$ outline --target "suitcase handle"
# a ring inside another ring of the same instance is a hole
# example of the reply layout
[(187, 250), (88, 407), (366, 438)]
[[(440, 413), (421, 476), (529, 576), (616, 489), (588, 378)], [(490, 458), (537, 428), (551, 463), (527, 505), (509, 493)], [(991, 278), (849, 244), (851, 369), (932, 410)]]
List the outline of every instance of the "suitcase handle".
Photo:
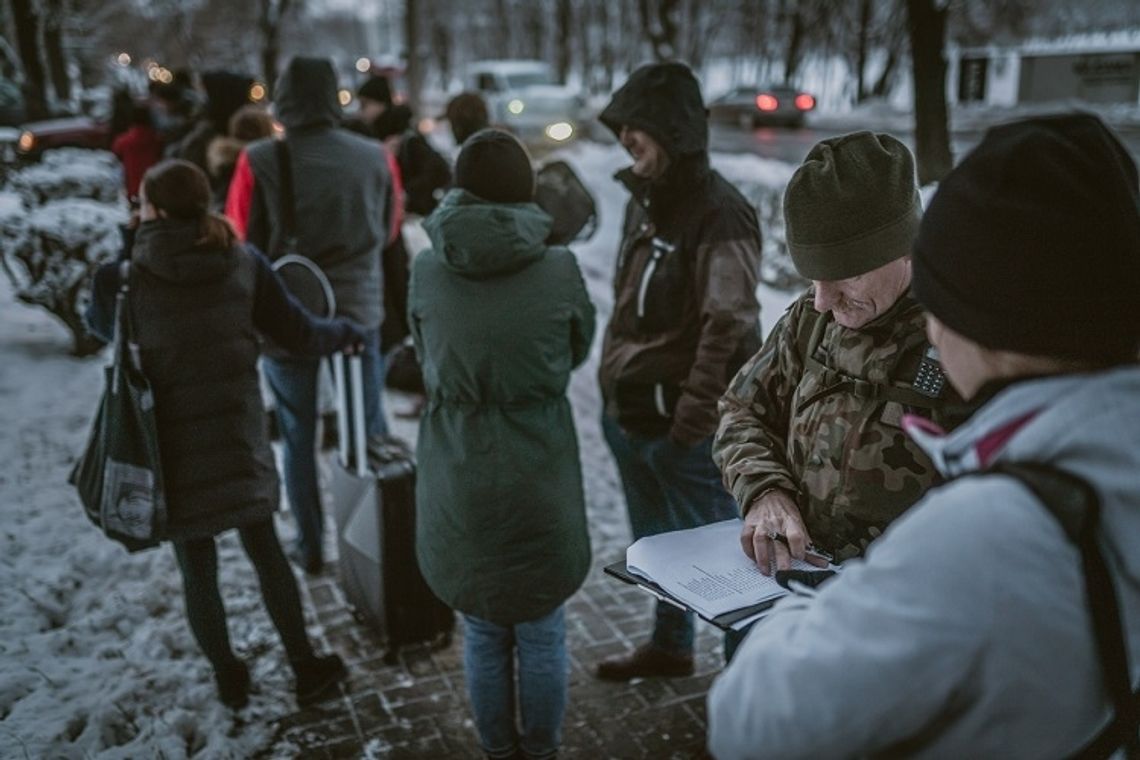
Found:
[[(359, 355), (349, 356), (339, 353), (329, 358), (332, 364), (337, 404), (338, 434), (338, 461), (341, 466), (362, 478), (368, 475), (366, 432), (365, 428), (362, 359)], [(345, 367), (347, 362), (347, 378)]]

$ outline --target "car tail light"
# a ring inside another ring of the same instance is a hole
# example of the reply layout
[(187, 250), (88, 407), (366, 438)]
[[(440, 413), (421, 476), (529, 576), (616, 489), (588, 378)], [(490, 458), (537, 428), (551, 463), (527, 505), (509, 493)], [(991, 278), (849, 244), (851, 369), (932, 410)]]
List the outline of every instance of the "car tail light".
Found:
[(757, 108), (762, 111), (773, 111), (777, 109), (779, 105), (778, 99), (774, 96), (770, 94), (765, 93), (757, 96), (756, 101)]
[(813, 96), (805, 93), (801, 93), (796, 96), (794, 103), (797, 108), (802, 111), (812, 110), (815, 105), (815, 100)]

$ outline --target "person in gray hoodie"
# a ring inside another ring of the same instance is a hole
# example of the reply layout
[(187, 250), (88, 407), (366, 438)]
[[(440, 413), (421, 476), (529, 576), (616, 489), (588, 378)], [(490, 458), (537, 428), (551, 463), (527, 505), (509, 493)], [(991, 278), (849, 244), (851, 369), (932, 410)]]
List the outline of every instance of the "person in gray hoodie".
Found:
[[(1093, 115), (1041, 117), (996, 127), (942, 183), (923, 219), (913, 257), (913, 292), (929, 314), (928, 331), (950, 380), (963, 396), (983, 403), (968, 421), (948, 435), (911, 417), (903, 424), (949, 482), (931, 491), (874, 543), (863, 560), (853, 560), (814, 593), (789, 596), (751, 632), (709, 693), (709, 750), (720, 759), (761, 757), (798, 758), (870, 756), (1047, 758), (1075, 756), (1104, 735), (1105, 726), (1123, 725), (1137, 741), (1133, 692), (1140, 677), (1140, 353), (1140, 208), (1136, 166), (1112, 133)], [(1032, 490), (1031, 481), (1001, 473), (1019, 463), (1067, 473), (1090, 485), (1101, 510), (1091, 541), (1078, 548), (1049, 507), (1059, 496)], [(1082, 562), (1092, 545), (1104, 556), (1110, 593), (1088, 594)], [(1124, 626), (1094, 625), (1092, 612), (1115, 597)], [(1095, 632), (1112, 630), (1123, 640), (1117, 658), (1105, 657)], [(1130, 735), (1124, 730), (1103, 747), (1105, 757)]]
[[(398, 230), (389, 155), (380, 143), (340, 129), (341, 113), (334, 70), (328, 59), (298, 57), (291, 60), (277, 85), (274, 106), (277, 118), (283, 125), (293, 180), (296, 251), (314, 261), (326, 275), (335, 294), (337, 316), (348, 317), (368, 331), (363, 359), (366, 426), (371, 450), (388, 435), (381, 402), (383, 365), (378, 336), (383, 317), (381, 250)], [(319, 361), (310, 358), (274, 357), (265, 359), (265, 373), (276, 398), (285, 447), (284, 474), (288, 499), (299, 529), (299, 541), (291, 556), (310, 574), (323, 567), (322, 541), (323, 527), (315, 454)], [(238, 157), (225, 208), (240, 235), (274, 259), (286, 254), (287, 244), (281, 197), (281, 162), (276, 141), (273, 137), (254, 142)]]

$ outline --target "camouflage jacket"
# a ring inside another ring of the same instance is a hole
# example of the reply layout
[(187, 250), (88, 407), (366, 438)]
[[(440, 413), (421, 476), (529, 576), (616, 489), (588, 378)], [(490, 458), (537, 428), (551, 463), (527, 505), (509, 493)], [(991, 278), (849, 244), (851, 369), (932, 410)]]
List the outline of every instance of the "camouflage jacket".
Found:
[(814, 310), (811, 289), (787, 310), (758, 354), (742, 367), (719, 403), (720, 420), (712, 454), (723, 474), (725, 484), (744, 510), (769, 488), (781, 488), (794, 496), (812, 540), (842, 560), (861, 554), (868, 544), (937, 480), (932, 463), (901, 429), (902, 414), (914, 412), (946, 425), (958, 420), (964, 409), (932, 359), (927, 359), (923, 378), (933, 380), (936, 396), (916, 391), (919, 369), (928, 350), (924, 313), (908, 291), (885, 313), (859, 330), (845, 328)]

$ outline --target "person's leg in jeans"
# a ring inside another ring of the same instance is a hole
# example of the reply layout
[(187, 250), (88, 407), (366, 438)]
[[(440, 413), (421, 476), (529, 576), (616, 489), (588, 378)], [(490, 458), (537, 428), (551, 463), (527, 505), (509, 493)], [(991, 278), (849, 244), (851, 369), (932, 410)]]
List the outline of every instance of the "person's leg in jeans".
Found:
[[(661, 483), (665, 495), (668, 514), (667, 521), (675, 531), (739, 517), (740, 513), (735, 501), (724, 487), (720, 472), (711, 458), (712, 436), (687, 449), (682, 448), (667, 439), (654, 441), (646, 461)], [(726, 663), (743, 639), (743, 633), (726, 631), (724, 637)]]
[(182, 577), (187, 618), (195, 640), (217, 673), (232, 667), (237, 659), (232, 649), (228, 634), (225, 611), (218, 585), (218, 567), (216, 546), (213, 537), (172, 542), (175, 555)]
[(305, 626), (300, 596), (295, 578), (287, 561), (271, 519), (239, 527), (239, 535), (244, 549), (258, 576), (262, 597), (268, 612), (280, 636), (289, 661), (295, 666), (313, 660), (314, 654)]
[(316, 440), (318, 359), (277, 359), (265, 358), (264, 363), (265, 375), (276, 399), (278, 417), (284, 445), (284, 479), (288, 500), (298, 528), (298, 547), (306, 567), (319, 567), (323, 559), (322, 545), (323, 523), (319, 491), (315, 448)]
[(482, 749), (490, 758), (509, 758), (517, 751), (518, 738), (515, 716), (514, 651), (515, 642), (512, 629), (464, 614), (464, 667), (468, 692)]
[(388, 435), (388, 428), (384, 412), (383, 400), (384, 357), (380, 347), (380, 332), (378, 328), (366, 332), (365, 350), (362, 356), (362, 365), (364, 400), (365, 426), (366, 433), (369, 438), (381, 438)]
[[(653, 443), (631, 438), (608, 415), (603, 420), (603, 432), (616, 461), (621, 478), (634, 540), (673, 529), (668, 504), (669, 497), (663, 489), (660, 474), (647, 462), (646, 453)], [(691, 656), (693, 645), (693, 614), (685, 612), (670, 604), (658, 601), (656, 605), (655, 620), (652, 642), (654, 646), (671, 654), (683, 657)]]
[(552, 613), (540, 619), (514, 625), (514, 631), (518, 662), (519, 707), (521, 715), (521, 737), (520, 746), (526, 758), (533, 760), (547, 760), (555, 756), (560, 745), (562, 724), (568, 697), (568, 665), (565, 628), (564, 607), (561, 606)]

